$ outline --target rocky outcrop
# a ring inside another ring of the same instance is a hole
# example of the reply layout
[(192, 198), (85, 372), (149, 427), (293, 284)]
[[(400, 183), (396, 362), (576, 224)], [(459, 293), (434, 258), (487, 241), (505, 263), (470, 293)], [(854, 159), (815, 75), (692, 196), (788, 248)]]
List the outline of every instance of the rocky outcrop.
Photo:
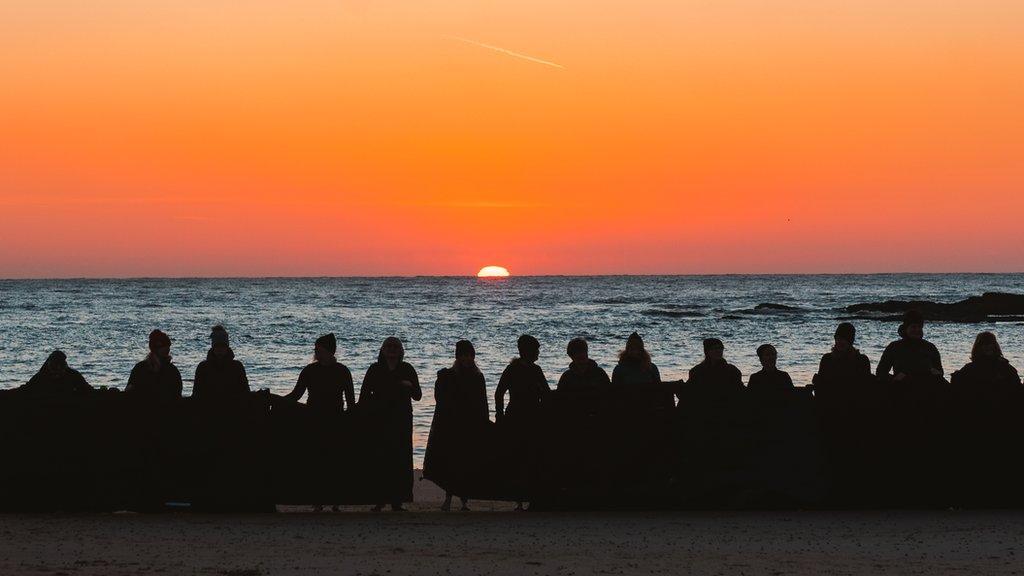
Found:
[(843, 319), (871, 319), (887, 321), (898, 321), (907, 310), (915, 309), (921, 312), (926, 320), (935, 321), (960, 322), (974, 323), (979, 322), (1024, 321), (1024, 295), (993, 292), (988, 292), (979, 296), (975, 296), (953, 303), (945, 303), (922, 300), (890, 300), (882, 302), (854, 304), (845, 308), (845, 312), (852, 315)]

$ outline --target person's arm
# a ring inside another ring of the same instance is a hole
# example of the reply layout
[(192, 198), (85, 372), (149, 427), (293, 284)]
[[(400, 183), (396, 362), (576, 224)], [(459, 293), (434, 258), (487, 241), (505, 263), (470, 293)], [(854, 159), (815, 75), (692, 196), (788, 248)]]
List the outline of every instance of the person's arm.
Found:
[(357, 404), (362, 404), (369, 401), (372, 398), (374, 390), (374, 383), (372, 378), (373, 374), (373, 366), (367, 369), (367, 370), (361, 383)]
[(302, 370), (292, 391), (282, 397), (290, 401), (297, 402), (303, 397), (307, 390), (306, 379), (308, 376), (308, 367)]
[(419, 401), (422, 397), (422, 391), (419, 383), (418, 376), (414, 368), (410, 364), (409, 368), (410, 376), (410, 381), (412, 385), (410, 389), (410, 398), (414, 401)]
[(196, 369), (191, 397), (201, 399), (204, 392), (205, 382), (203, 374), (203, 365), (201, 362)]
[(93, 390), (93, 387), (89, 384), (81, 373), (74, 371), (74, 378), (73, 391), (76, 393), (81, 393), (91, 391)]
[(138, 370), (139, 368), (137, 364), (131, 371), (126, 385), (124, 391), (127, 392), (133, 392), (136, 388), (138, 384)]
[(346, 367), (343, 372), (342, 381), (343, 394), (344, 398), (343, 410), (351, 410), (355, 403), (354, 390), (354, 385), (352, 376), (350, 370)]
[(611, 384), (615, 384), (617, 385), (621, 383), (622, 373), (621, 369), (621, 365), (616, 365), (613, 370), (612, 375), (610, 381)]
[(486, 382), (484, 377), (481, 373), (479, 376), (477, 400), (478, 404), (479, 416), (483, 421), (490, 421), (490, 413), (488, 399), (486, 389)]
[(509, 373), (510, 367), (506, 367), (501, 376), (495, 390), (495, 416), (497, 421), (500, 421), (504, 416), (504, 398), (509, 388), (509, 384), (508, 380), (510, 379)]
[(240, 372), (241, 379), (241, 383), (240, 388), (243, 386), (246, 392), (252, 391), (251, 390), (244, 365), (239, 361), (238, 365)]
[(786, 387), (791, 389), (795, 387), (792, 379), (788, 372), (783, 372), (784, 376), (784, 384)]
[(183, 394), (183, 383), (180, 371), (177, 367), (172, 364), (171, 366), (174, 371), (174, 384), (173, 382), (174, 390), (173, 390), (175, 398), (181, 398)]
[(883, 377), (888, 376), (893, 366), (893, 357), (894, 353), (892, 349), (892, 344), (887, 346), (883, 352), (876, 369), (876, 376)]
[(937, 372), (936, 376), (944, 376), (944, 371), (941, 359), (941, 354), (937, 348), (932, 344), (930, 344), (932, 357), (933, 357), (933, 367)]
[(652, 371), (655, 384), (656, 383), (660, 383), (661, 379), (660, 372), (656, 365), (652, 363), (651, 366)]
[(547, 378), (542, 369), (538, 365), (538, 382), (540, 386), (542, 394), (550, 393), (552, 390)]

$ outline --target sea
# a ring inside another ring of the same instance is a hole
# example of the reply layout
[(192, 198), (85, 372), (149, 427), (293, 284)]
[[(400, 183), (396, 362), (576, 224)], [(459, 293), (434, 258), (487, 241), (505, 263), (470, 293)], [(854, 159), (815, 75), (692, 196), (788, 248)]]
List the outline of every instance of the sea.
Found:
[[(40, 367), (51, 350), (60, 349), (92, 385), (122, 388), (133, 365), (147, 354), (147, 334), (156, 327), (170, 334), (174, 359), (185, 379), (185, 395), (189, 395), (195, 367), (206, 354), (212, 325), (226, 326), (237, 358), (245, 364), (252, 388), (283, 394), (291, 390), (302, 367), (311, 361), (315, 338), (332, 331), (338, 339), (338, 358), (352, 370), (357, 387), (385, 337), (394, 335), (405, 341), (406, 359), (417, 369), (425, 397), (414, 408), (415, 460), (420, 466), (433, 410), (433, 384), (439, 369), (452, 365), (456, 340), (467, 338), (475, 343), (478, 364), (486, 378), (493, 412), (493, 390), (504, 367), (515, 355), (518, 335), (530, 333), (543, 343), (539, 362), (553, 387), (569, 361), (564, 350), (569, 339), (580, 336), (589, 340), (591, 356), (610, 373), (629, 333), (640, 332), (664, 380), (681, 379), (702, 358), (702, 339), (713, 336), (725, 341), (727, 358), (747, 376), (760, 368), (755, 350), (763, 342), (778, 347), (780, 368), (789, 372), (798, 386), (809, 384), (821, 355), (829, 350), (835, 327), (846, 305), (892, 299), (922, 299), (951, 302), (988, 291), (1024, 293), (1024, 274), (888, 274), (876, 275), (573, 276), (517, 277), (484, 280), (470, 277), (0, 280), (0, 388), (14, 388), (26, 382)], [(1019, 321), (981, 324), (929, 323), (925, 337), (938, 345), (947, 374), (967, 363), (974, 335), (987, 329), (998, 334), (1005, 356), (1017, 367), (1024, 367), (1024, 327)], [(857, 346), (875, 363), (886, 344), (897, 337), (895, 321), (857, 320)], [(788, 309), (754, 309), (764, 303), (784, 305)]]

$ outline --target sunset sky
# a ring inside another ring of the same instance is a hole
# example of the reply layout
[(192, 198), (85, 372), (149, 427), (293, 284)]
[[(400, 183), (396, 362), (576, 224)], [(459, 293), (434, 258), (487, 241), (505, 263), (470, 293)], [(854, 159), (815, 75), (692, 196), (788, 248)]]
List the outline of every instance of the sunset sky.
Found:
[(0, 3), (0, 277), (473, 274), (486, 263), (506, 266), (515, 274), (945, 271), (1024, 271), (1024, 1), (888, 0), (640, 0), (612, 2), (588, 0), (246, 0), (10, 0)]

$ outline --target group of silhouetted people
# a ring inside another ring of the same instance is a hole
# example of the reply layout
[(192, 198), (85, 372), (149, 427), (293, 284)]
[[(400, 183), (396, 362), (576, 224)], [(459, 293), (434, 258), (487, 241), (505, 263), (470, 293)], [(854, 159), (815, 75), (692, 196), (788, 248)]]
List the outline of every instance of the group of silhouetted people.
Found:
[[(500, 431), (506, 452), (499, 456), (512, 464), (505, 468), (524, 475), (536, 465), (537, 445), (544, 441), (538, 424), (547, 398), (557, 391), (559, 402), (581, 418), (610, 409), (626, 390), (649, 389), (643, 409), (653, 411), (725, 405), (744, 395), (766, 404), (795, 390), (791, 377), (777, 367), (778, 353), (772, 344), (763, 344), (755, 350), (763, 368), (751, 375), (745, 387), (740, 370), (726, 360), (724, 343), (715, 337), (703, 340), (704, 359), (690, 370), (686, 379), (664, 382), (640, 335), (634, 332), (627, 339), (611, 376), (590, 357), (587, 340), (572, 338), (565, 349), (570, 361), (553, 390), (539, 364), (540, 341), (526, 334), (517, 341), (518, 354), (505, 368), (495, 389), (495, 422), (491, 423), (485, 378), (476, 363), (475, 347), (468, 339), (456, 342), (452, 366), (439, 371), (434, 388), (435, 410), (425, 455), (424, 476), (445, 489), (444, 511), (451, 508), (453, 495), (460, 498), (462, 509), (481, 482), (479, 460), (488, 449), (492, 425)], [(305, 394), (308, 410), (329, 417), (358, 409), (377, 448), (370, 457), (370, 465), (379, 471), (381, 502), (399, 511), (411, 499), (413, 483), (412, 404), (423, 396), (416, 370), (405, 360), (403, 342), (394, 336), (384, 340), (377, 359), (364, 374), (357, 401), (351, 371), (336, 358), (337, 342), (333, 333), (316, 339), (313, 362), (301, 370), (294, 389), (282, 398), (298, 402)], [(924, 317), (914, 310), (906, 313), (898, 330), (900, 338), (886, 347), (872, 376), (870, 360), (855, 347), (856, 329), (846, 321), (836, 328), (832, 350), (822, 356), (812, 387), (842, 387), (871, 379), (876, 382), (909, 382), (922, 386), (946, 381), (938, 349), (924, 338)], [(191, 396), (214, 410), (246, 402), (251, 390), (244, 366), (234, 355), (226, 329), (215, 325), (210, 334), (210, 350), (197, 367)], [(172, 361), (170, 337), (158, 329), (149, 334), (149, 354), (132, 369), (124, 393), (145, 402), (168, 402), (182, 397), (182, 376)], [(1021, 387), (1019, 373), (1004, 357), (994, 334), (982, 331), (974, 343), (969, 364), (952, 374), (952, 384), (988, 390)], [(68, 366), (65, 354), (55, 350), (22, 390), (26, 393), (45, 395), (70, 395), (92, 390), (81, 374)], [(512, 485), (527, 485), (529, 478), (511, 478)], [(529, 496), (523, 492), (517, 507)]]

